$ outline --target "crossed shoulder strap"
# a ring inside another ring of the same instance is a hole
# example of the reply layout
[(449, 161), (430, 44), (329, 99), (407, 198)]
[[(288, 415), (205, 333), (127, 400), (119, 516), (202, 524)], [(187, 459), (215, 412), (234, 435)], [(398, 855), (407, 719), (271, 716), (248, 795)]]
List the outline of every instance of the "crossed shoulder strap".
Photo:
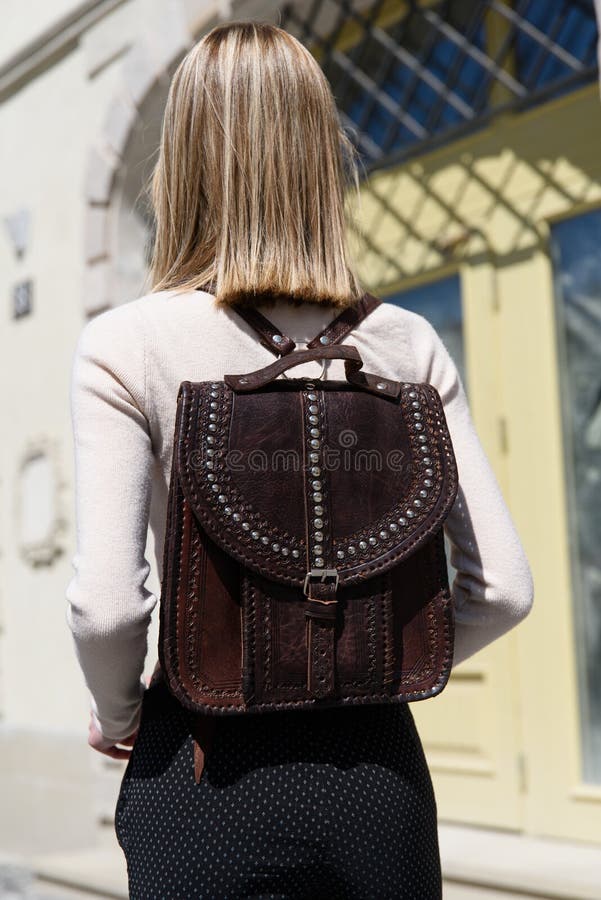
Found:
[[(338, 343), (371, 312), (383, 301), (366, 292), (355, 306), (349, 307), (344, 310), (336, 317), (306, 345), (306, 349)], [(245, 320), (248, 325), (256, 331), (262, 344), (277, 356), (283, 356), (294, 350), (296, 345), (292, 339), (285, 335), (262, 314), (257, 309), (242, 307), (232, 307)]]

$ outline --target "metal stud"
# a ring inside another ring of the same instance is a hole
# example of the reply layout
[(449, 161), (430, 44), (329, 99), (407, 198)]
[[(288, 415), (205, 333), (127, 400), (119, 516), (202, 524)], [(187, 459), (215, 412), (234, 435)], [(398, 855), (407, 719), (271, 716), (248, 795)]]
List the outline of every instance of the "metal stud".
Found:
[(324, 559), (320, 557), (319, 557), (314, 560), (315, 567), (323, 567), (324, 565)]
[(310, 471), (313, 476), (317, 476), (321, 475), (321, 468), (317, 466), (313, 466)]
[(215, 422), (218, 420), (218, 417), (216, 413), (210, 413), (209, 416), (209, 420)]
[(293, 548), (292, 553), (293, 558), (297, 559), (300, 557), (300, 553), (298, 550), (294, 549)]
[(319, 491), (322, 487), (322, 482), (318, 480), (314, 480), (313, 482), (312, 480), (312, 488), (317, 491)]
[(311, 462), (315, 463), (319, 462), (320, 458), (318, 453), (314, 453), (312, 451), (309, 455), (309, 458)]
[(425, 457), (422, 461), (423, 464), (426, 465), (430, 465), (432, 461), (430, 457)]
[(425, 444), (420, 447), (420, 452), (424, 453), (428, 453), (429, 451), (429, 447)]
[(419, 435), (418, 437), (418, 441), (421, 443), (425, 443), (427, 440), (427, 439), (426, 435)]
[(252, 531), (251, 534), (251, 536), (254, 540), (258, 540), (260, 536), (259, 532), (257, 531)]
[(396, 533), (398, 530), (398, 525), (395, 523), (390, 523), (389, 526), (389, 528), (392, 533)]
[(283, 342), (283, 338), (281, 334), (276, 334), (272, 336), (272, 340), (277, 344), (281, 344)]
[(311, 439), (309, 443), (312, 448), (316, 449), (320, 447), (320, 441), (317, 439)]
[(217, 425), (216, 425), (213, 423), (212, 423), (208, 425), (208, 430), (212, 432), (218, 431), (217, 430)]
[(338, 550), (336, 554), (337, 558), (339, 559), (343, 559), (345, 555), (343, 550)]
[(274, 552), (278, 552), (280, 550), (280, 546), (279, 543), (275, 542), (273, 544), (272, 542), (271, 548)]
[(417, 394), (415, 391), (411, 391), (408, 395), (410, 399), (414, 399), (417, 398)]
[(310, 401), (314, 401), (318, 399), (317, 396), (317, 394), (310, 392), (307, 396)]
[(414, 426), (415, 430), (420, 431), (422, 431), (424, 426), (419, 422), (418, 422), (414, 424)]
[(416, 420), (421, 420), (423, 417), (421, 413), (419, 412), (414, 412), (413, 414), (413, 418)]
[(376, 388), (379, 390), (385, 390), (387, 386), (384, 382), (377, 382), (376, 384)]
[(218, 497), (218, 502), (223, 504), (227, 502), (227, 498), (225, 495), (221, 494)]
[(232, 518), (236, 523), (240, 522), (242, 518), (241, 514), (237, 513), (234, 513)]
[(322, 345), (326, 345), (330, 343), (330, 338), (326, 335), (322, 335), (320, 338), (320, 342)]
[(379, 533), (380, 538), (384, 540), (388, 538), (388, 532), (384, 530), (381, 530)]
[(281, 550), (281, 554), (284, 556), (288, 556), (290, 551), (288, 547), (282, 547)]
[[(433, 469), (429, 468), (428, 467), (425, 471), (425, 474), (428, 476), (433, 476), (434, 472)], [(426, 460), (423, 460), (424, 463), (426, 463)]]
[(212, 382), (211, 387), (213, 390), (217, 390), (220, 386), (220, 384), (218, 383), (213, 383)]
[(320, 518), (316, 518), (313, 523), (315, 528), (319, 529), (323, 527), (323, 520)]
[(308, 407), (309, 411), (309, 413), (314, 414), (318, 413), (319, 409), (318, 405), (313, 404)]
[(314, 540), (319, 543), (323, 542), (323, 536), (324, 538), (323, 532), (319, 531), (314, 532)]
[(413, 401), (411, 405), (413, 409), (419, 410), (420, 408), (420, 403), (416, 401)]
[(407, 523), (407, 521), (405, 517), (399, 517), (398, 522), (399, 525), (401, 526), (405, 526)]
[(410, 509), (406, 510), (406, 516), (409, 518), (413, 518), (415, 515), (414, 511)]
[(430, 478), (425, 478), (423, 484), (427, 487), (431, 487), (433, 483), (431, 479)]
[(429, 493), (425, 490), (420, 490), (419, 495), (422, 498), (427, 498), (428, 494)]
[(368, 541), (370, 545), (374, 546), (377, 544), (377, 540), (375, 536), (369, 536)]
[(365, 550), (369, 547), (368, 546), (367, 542), (363, 541), (360, 541), (359, 544), (359, 549), (364, 551)]
[(211, 457), (212, 456), (215, 454), (215, 449), (213, 448), (208, 448), (206, 451), (207, 456)]
[(413, 505), (417, 508), (419, 508), (423, 505), (421, 500), (420, 499), (416, 499), (413, 501)]
[(214, 436), (210, 435), (208, 435), (206, 439), (208, 444), (214, 444), (215, 440)]
[(261, 537), (261, 543), (265, 544), (263, 545), (268, 545), (269, 543), (269, 538), (265, 535)]
[(212, 473), (209, 473), (207, 476), (208, 481), (210, 482), (214, 482), (216, 479), (216, 475)]
[(211, 391), (210, 394), (211, 397), (214, 398), (218, 398), (219, 396), (219, 394), (215, 391)]
[(310, 433), (312, 437), (319, 437), (321, 433), (319, 429), (314, 427), (310, 429)]
[(250, 525), (248, 522), (244, 521), (243, 521), (241, 527), (246, 531), (250, 530)]
[(356, 553), (356, 548), (352, 545), (348, 547), (348, 551), (349, 555), (355, 555)]
[(232, 509), (230, 506), (226, 506), (224, 509), (224, 513), (229, 516), (230, 515), (232, 514)]
[(211, 487), (211, 488), (213, 491), (218, 493), (221, 490), (220, 485), (216, 484), (212, 484)]
[(314, 511), (315, 515), (319, 516), (323, 515), (324, 509), (321, 505), (317, 505), (316, 507), (315, 505)]
[(319, 417), (315, 415), (310, 415), (309, 418), (309, 423), (313, 425), (317, 425), (319, 422)]
[(210, 408), (213, 409), (218, 409), (218, 403), (214, 401), (213, 400), (210, 404)]
[(319, 492), (315, 492), (314, 494), (313, 492), (313, 501), (316, 503), (320, 503), (323, 499), (323, 494)]

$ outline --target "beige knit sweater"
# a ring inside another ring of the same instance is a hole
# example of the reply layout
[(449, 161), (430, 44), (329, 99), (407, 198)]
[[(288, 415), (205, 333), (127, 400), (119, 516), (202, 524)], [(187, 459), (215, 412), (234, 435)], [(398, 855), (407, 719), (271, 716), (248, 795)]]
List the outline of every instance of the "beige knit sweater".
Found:
[[(258, 341), (255, 334), (235, 312), (217, 307), (211, 295), (196, 291), (164, 291), (144, 296), (98, 315), (84, 326), (73, 357), (71, 404), (75, 457), (77, 546), (72, 562), (74, 574), (66, 590), (66, 618), (74, 639), (77, 656), (90, 693), (92, 713), (104, 736), (118, 741), (137, 728), (144, 685), (141, 678), (147, 647), (147, 632), (151, 614), (158, 598), (144, 586), (152, 564), (156, 564), (158, 577), (162, 577), (162, 550), (177, 394), (181, 380), (219, 380), (224, 374), (251, 371), (275, 360)], [(459, 494), (445, 526), (457, 575), (451, 588), (456, 615), (456, 665), (518, 624), (532, 608), (533, 586), (528, 562), (494, 475), (474, 429), (463, 388), (454, 365), (440, 338), (424, 318), (390, 304), (382, 304), (343, 341), (358, 347), (366, 370), (402, 381), (431, 382), (442, 397), (459, 469)], [(313, 337), (334, 317), (331, 310), (310, 305), (294, 308), (281, 301), (275, 307), (263, 310), (279, 329), (301, 345)], [(145, 559), (148, 525), (155, 533), (156, 560)], [(344, 378), (343, 362), (330, 360), (327, 371), (328, 378)], [(296, 375), (315, 375), (320, 371), (317, 362), (295, 368)]]

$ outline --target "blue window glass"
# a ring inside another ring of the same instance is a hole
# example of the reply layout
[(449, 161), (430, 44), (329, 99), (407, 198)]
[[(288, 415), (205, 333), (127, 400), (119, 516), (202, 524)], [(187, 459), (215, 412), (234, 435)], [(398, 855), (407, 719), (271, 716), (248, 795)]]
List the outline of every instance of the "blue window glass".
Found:
[[(597, 34), (593, 0), (577, 0), (573, 3), (560, 0), (529, 0), (524, 13), (524, 19), (560, 48), (585, 65), (591, 66), (595, 65)], [(518, 79), (531, 91), (559, 83), (573, 71), (569, 64), (553, 52), (548, 52), (537, 38), (524, 30), (517, 31), (515, 50)]]
[(583, 776), (586, 781), (601, 784), (601, 426), (601, 234), (601, 211), (595, 211), (555, 225), (552, 230), (552, 247), (555, 269), (556, 298), (564, 432), (566, 486), (569, 515), (571, 561), (576, 645), (575, 650), (578, 665)]

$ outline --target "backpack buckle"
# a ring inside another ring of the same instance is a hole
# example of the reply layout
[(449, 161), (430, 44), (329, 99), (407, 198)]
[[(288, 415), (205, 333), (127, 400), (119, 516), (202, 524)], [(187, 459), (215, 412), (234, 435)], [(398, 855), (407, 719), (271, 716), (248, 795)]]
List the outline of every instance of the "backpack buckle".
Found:
[[(334, 580), (334, 589), (337, 589), (339, 582), (339, 576), (336, 569), (321, 569), (313, 568), (306, 573), (303, 590), (304, 594), (308, 596), (308, 590), (310, 582), (316, 580), (322, 583), (326, 583), (327, 581)], [(335, 601), (315, 601), (318, 602), (337, 602)]]

